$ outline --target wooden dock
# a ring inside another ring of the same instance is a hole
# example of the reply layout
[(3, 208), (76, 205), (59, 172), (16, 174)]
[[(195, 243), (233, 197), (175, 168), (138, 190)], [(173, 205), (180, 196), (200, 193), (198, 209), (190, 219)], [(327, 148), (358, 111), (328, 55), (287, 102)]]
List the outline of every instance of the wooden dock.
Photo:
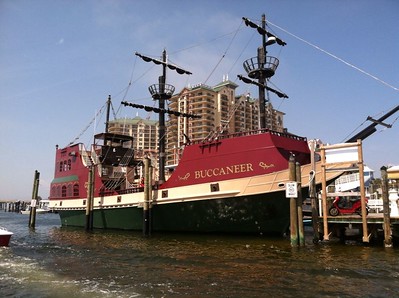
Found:
[[(357, 214), (351, 215), (327, 216), (327, 220), (329, 235), (327, 236), (339, 237), (342, 241), (348, 237), (354, 237), (358, 236), (360, 239), (363, 235), (363, 221), (362, 216)], [(367, 239), (363, 239), (363, 242), (369, 242), (370, 239), (373, 240), (379, 239), (384, 237), (384, 217), (383, 213), (370, 213), (366, 216), (367, 230), (368, 235)], [(399, 215), (394, 217), (390, 217), (390, 222), (392, 233), (393, 238), (399, 238)], [(319, 230), (319, 234), (323, 237), (324, 225), (323, 227), (324, 217), (318, 217)]]

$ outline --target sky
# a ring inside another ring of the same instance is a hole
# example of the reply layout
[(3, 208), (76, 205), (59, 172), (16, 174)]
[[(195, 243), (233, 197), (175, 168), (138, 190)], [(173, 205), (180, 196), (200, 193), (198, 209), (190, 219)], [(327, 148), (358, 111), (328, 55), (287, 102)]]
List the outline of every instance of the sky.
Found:
[[(284, 126), (291, 132), (311, 139), (316, 138), (330, 144), (343, 142), (370, 123), (367, 119), (368, 115), (376, 119), (399, 104), (399, 2), (395, 0), (339, 0), (329, 1), (263, 0), (259, 1), (215, 0), (188, 1), (184, 0), (95, 0), (0, 0), (0, 188), (0, 200), (31, 200), (35, 169), (40, 172), (39, 196), (47, 199), (54, 172), (55, 145), (64, 147), (76, 138), (88, 146), (94, 134), (104, 130), (103, 105), (111, 94), (114, 109), (111, 117), (149, 117), (154, 120), (157, 115), (119, 105), (123, 101), (154, 106), (147, 87), (157, 82), (162, 70), (160, 66), (145, 62), (136, 56), (135, 52), (159, 59), (164, 49), (168, 52), (168, 61), (190, 71), (193, 75), (179, 75), (173, 72), (167, 72), (167, 83), (174, 85), (177, 92), (186, 86), (202, 83), (213, 86), (221, 82), (224, 75), (239, 85), (235, 94), (250, 93), (252, 97), (257, 97), (257, 87), (245, 84), (237, 79), (238, 74), (246, 74), (241, 63), (255, 56), (262, 37), (255, 30), (244, 25), (241, 17), (246, 17), (255, 22), (260, 22), (262, 13), (266, 15), (267, 28), (288, 44), (283, 47), (276, 45), (268, 47), (268, 54), (279, 58), (280, 64), (270, 86), (279, 89), (290, 97), (283, 100), (270, 93), (270, 100), (275, 108), (285, 113)], [(379, 176), (381, 166), (399, 165), (399, 112), (386, 120), (385, 124), (393, 124), (392, 128), (378, 126), (376, 133), (363, 141), (363, 155), (365, 163)]]

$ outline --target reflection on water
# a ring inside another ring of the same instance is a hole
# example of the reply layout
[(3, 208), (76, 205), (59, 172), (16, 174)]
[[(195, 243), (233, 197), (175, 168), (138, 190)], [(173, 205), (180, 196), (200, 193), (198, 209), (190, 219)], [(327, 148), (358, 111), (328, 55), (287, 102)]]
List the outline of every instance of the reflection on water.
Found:
[(311, 234), (306, 247), (293, 249), (287, 239), (273, 238), (178, 234), (155, 234), (145, 239), (140, 232), (108, 231), (96, 231), (88, 233), (81, 229), (60, 228), (57, 215), (51, 214), (39, 216), (36, 231), (29, 231), (26, 222), (19, 214), (0, 213), (0, 223), (7, 222), (14, 233), (10, 247), (0, 249), (0, 293), (5, 296), (34, 297), (237, 297), (313, 297), (317, 296), (332, 297), (368, 297), (395, 296), (399, 291), (399, 249), (385, 249), (381, 247), (365, 247), (354, 243), (347, 245), (332, 242), (313, 246)]

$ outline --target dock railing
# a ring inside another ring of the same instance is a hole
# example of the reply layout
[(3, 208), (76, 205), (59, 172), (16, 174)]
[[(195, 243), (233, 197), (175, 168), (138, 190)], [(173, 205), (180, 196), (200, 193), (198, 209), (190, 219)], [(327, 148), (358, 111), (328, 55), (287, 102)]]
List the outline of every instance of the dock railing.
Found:
[[(359, 171), (359, 176), (364, 178), (364, 168), (362, 148), (362, 143), (360, 139), (353, 143), (346, 143), (330, 145), (324, 145), (320, 147), (321, 161), (322, 199), (323, 232), (323, 240), (329, 240), (328, 221), (327, 200), (330, 195), (327, 194), (326, 172), (339, 170), (342, 171)], [(363, 242), (369, 242), (369, 238), (367, 224), (366, 198), (365, 191), (364, 179), (360, 179), (361, 214), (362, 216)], [(349, 168), (339, 168), (339, 165), (347, 164), (349, 162), (353, 164), (353, 166)], [(338, 168), (334, 168), (334, 166), (338, 166)]]

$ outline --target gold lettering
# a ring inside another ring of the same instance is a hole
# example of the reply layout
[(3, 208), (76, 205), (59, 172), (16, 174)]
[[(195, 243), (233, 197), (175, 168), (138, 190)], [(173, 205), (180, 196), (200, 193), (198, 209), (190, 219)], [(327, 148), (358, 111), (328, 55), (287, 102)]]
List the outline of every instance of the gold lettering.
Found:
[(235, 173), (233, 171), (233, 167), (232, 166), (228, 166), (227, 168), (226, 166), (227, 172), (227, 174)]
[(234, 165), (234, 173), (239, 173), (239, 165)]
[(194, 179), (200, 179), (209, 178), (217, 176), (225, 176), (223, 175), (242, 173), (249, 172), (253, 172), (253, 167), (252, 163), (248, 163), (244, 164), (239, 164), (218, 168), (214, 168), (194, 171)]

